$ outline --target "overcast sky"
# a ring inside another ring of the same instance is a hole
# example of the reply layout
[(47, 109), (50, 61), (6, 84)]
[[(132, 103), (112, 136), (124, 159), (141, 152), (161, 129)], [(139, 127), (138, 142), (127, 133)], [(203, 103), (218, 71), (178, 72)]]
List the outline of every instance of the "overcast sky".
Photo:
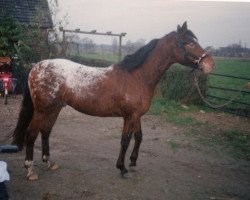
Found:
[[(135, 41), (142, 38), (148, 41), (155, 38), (159, 38), (168, 33), (176, 29), (177, 25), (187, 21), (189, 29), (193, 31), (199, 39), (199, 43), (204, 47), (211, 45), (215, 47), (226, 46), (233, 43), (239, 43), (250, 48), (250, 2), (232, 2), (182, 1), (160, 0), (109, 0), (105, 1), (97, 0), (58, 0), (60, 11), (60, 17), (66, 14), (68, 15), (68, 25), (64, 28), (74, 29), (79, 28), (85, 31), (89, 31), (96, 29), (101, 32), (111, 31), (114, 33), (126, 32), (127, 34), (123, 41), (131, 40)], [(95, 36), (84, 35), (84, 37), (90, 37), (97, 43), (107, 43), (111, 44), (111, 37)]]

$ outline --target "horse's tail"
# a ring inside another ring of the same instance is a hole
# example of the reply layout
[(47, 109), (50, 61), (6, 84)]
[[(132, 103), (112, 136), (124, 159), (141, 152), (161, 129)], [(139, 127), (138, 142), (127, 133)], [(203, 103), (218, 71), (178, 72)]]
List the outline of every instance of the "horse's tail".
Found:
[(21, 111), (20, 111), (17, 124), (12, 134), (13, 135), (13, 139), (12, 144), (17, 145), (20, 151), (23, 148), (25, 140), (26, 130), (28, 127), (32, 119), (34, 111), (33, 103), (31, 97), (29, 88), (27, 82), (24, 92), (23, 99), (21, 107)]

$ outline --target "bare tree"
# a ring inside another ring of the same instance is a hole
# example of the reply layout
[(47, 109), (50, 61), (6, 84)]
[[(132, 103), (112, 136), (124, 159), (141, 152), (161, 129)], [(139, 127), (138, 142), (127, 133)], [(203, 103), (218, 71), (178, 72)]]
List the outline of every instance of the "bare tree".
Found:
[(63, 15), (63, 16), (59, 18), (58, 15), (60, 11), (58, 0), (48, 0), (50, 11), (53, 23), (53, 29), (50, 30), (48, 34), (49, 42), (50, 54), (58, 56), (59, 55), (65, 55), (67, 51), (69, 44), (68, 42), (63, 43), (61, 36), (60, 38), (61, 32), (59, 31), (60, 27), (65, 27), (68, 23), (68, 15), (67, 13)]
[(134, 43), (130, 40), (128, 40), (124, 46), (124, 51), (125, 49), (126, 54), (132, 54), (135, 50)]
[(145, 39), (139, 39), (135, 42), (130, 41), (132, 40), (128, 40), (124, 46), (124, 48), (127, 54), (131, 54), (133, 53), (145, 45)]
[(134, 44), (136, 50), (140, 49), (141, 47), (145, 46), (145, 44), (146, 40), (141, 38), (142, 39), (138, 39)]
[(96, 45), (93, 40), (86, 37), (84, 38), (83, 38), (81, 42), (83, 45), (84, 51), (90, 53), (94, 52), (96, 47)]

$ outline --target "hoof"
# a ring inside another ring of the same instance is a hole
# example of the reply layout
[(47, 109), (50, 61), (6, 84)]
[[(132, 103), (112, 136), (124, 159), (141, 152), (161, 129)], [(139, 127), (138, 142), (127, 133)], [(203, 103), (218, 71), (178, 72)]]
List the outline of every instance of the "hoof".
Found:
[(53, 163), (49, 163), (48, 166), (49, 169), (53, 171), (57, 170), (59, 167), (57, 164)]
[(132, 166), (130, 165), (129, 167), (130, 171), (134, 172), (137, 171), (136, 168), (137, 170), (136, 166)]
[(38, 180), (38, 175), (36, 174), (29, 174), (31, 175), (27, 175), (27, 179), (30, 181), (33, 181)]
[(135, 167), (136, 166), (136, 162), (131, 162), (129, 166), (131, 167)]
[(122, 168), (121, 169), (121, 175), (123, 176), (129, 171), (124, 167)]
[(120, 176), (124, 179), (130, 179), (134, 177), (129, 173), (126, 173)]

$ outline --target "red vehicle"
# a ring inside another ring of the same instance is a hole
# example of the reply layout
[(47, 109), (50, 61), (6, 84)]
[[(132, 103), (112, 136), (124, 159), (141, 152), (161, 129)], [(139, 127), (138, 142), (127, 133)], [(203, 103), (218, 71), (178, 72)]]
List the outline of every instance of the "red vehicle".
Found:
[(13, 78), (12, 72), (11, 59), (8, 57), (0, 57), (0, 89), (1, 93), (4, 97), (4, 103), (7, 104), (7, 100), (8, 98), (9, 92), (14, 92), (16, 85), (16, 83), (17, 79)]

